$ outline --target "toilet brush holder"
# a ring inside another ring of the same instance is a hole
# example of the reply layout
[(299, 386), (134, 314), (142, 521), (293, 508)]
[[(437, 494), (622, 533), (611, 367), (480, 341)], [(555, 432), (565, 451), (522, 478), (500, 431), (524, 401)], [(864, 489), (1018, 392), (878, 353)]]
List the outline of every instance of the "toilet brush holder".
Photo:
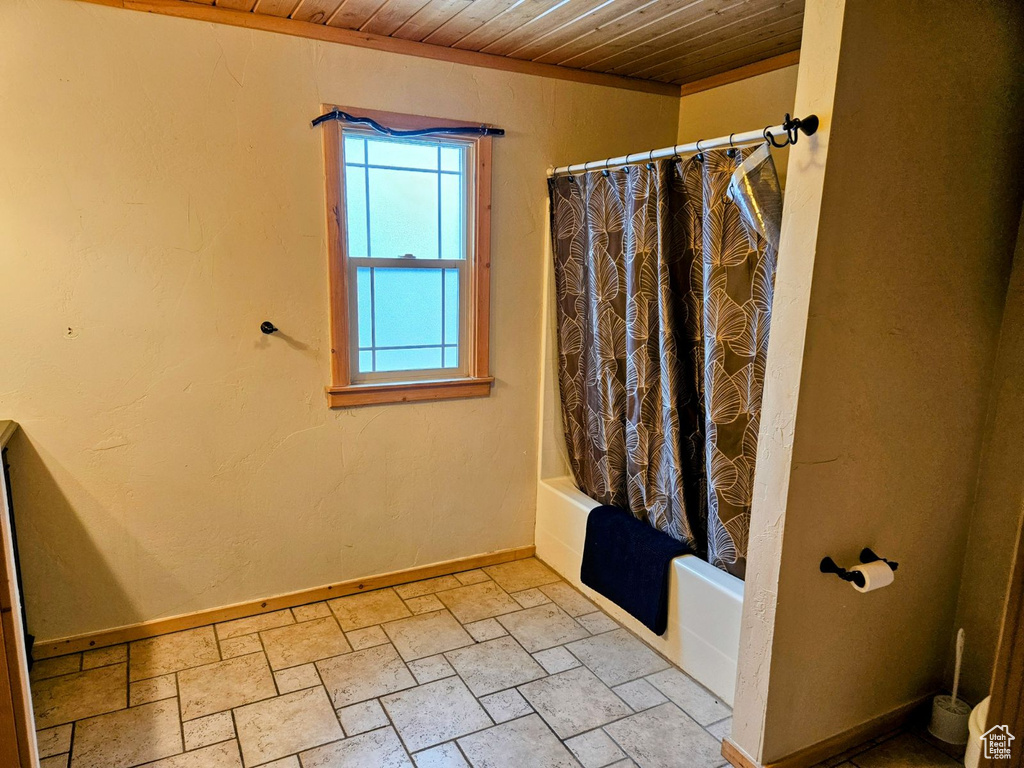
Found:
[(971, 710), (970, 706), (961, 699), (954, 701), (951, 696), (945, 695), (934, 696), (931, 718), (928, 728), (929, 733), (943, 742), (954, 745), (961, 745), (966, 744), (968, 737), (968, 722)]

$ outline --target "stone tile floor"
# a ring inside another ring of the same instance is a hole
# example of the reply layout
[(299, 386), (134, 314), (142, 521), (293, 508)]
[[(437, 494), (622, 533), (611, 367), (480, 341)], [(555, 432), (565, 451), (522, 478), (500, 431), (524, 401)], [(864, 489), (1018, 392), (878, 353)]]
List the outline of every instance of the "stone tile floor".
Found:
[[(31, 674), (43, 768), (247, 768), (469, 768), (627, 768), (715, 768), (724, 764), (719, 741), (730, 729), (731, 709), (612, 620), (535, 558), (526, 559), (38, 662)], [(877, 761), (855, 764), (860, 768), (894, 765)]]

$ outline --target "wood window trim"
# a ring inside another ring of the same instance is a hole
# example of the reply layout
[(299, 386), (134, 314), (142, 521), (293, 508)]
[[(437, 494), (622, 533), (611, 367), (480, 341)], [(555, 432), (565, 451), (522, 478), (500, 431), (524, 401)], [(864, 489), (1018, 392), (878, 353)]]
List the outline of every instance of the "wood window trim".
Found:
[[(469, 362), (467, 376), (422, 381), (353, 383), (350, 350), (350, 318), (345, 205), (342, 160), (342, 124), (333, 119), (322, 124), (324, 146), (330, 299), (331, 383), (326, 389), (329, 407), (340, 407), (489, 396), (494, 379), (489, 374), (490, 232), (492, 136), (475, 137), (474, 165), (475, 223), (470, 268), (471, 278), (466, 319), (469, 323), (466, 354)], [(371, 118), (384, 125), (401, 130), (414, 130), (435, 127), (480, 127), (475, 124), (440, 118), (410, 115), (324, 104), (323, 111), (339, 110)]]

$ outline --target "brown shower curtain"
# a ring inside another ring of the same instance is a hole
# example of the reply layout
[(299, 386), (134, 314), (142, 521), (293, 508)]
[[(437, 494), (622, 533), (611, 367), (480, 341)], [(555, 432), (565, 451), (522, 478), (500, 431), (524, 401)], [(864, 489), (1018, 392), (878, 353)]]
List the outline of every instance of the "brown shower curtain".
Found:
[(559, 381), (566, 441), (572, 470), (580, 488), (599, 502), (623, 506), (658, 529), (688, 543), (697, 553), (706, 553), (703, 487), (703, 420), (700, 404), (696, 338), (683, 332), (687, 307), (677, 299), (686, 293), (693, 253), (685, 241), (683, 186), (668, 162), (653, 167), (633, 166), (608, 173), (554, 178), (551, 183), (559, 352)]
[(560, 393), (568, 459), (579, 488), (599, 502), (620, 505), (655, 527), (685, 542), (710, 562), (741, 577), (744, 573), (751, 495), (775, 262), (775, 246), (767, 242), (764, 224), (745, 206), (737, 206), (727, 193), (730, 179), (744, 154), (714, 151), (676, 163), (666, 162), (554, 179), (550, 183), (557, 306)]

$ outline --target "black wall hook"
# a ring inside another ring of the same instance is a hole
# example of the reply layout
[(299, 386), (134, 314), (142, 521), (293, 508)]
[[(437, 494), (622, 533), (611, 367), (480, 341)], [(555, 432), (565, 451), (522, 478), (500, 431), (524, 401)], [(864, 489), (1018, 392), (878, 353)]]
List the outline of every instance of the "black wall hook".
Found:
[(279, 329), (274, 326), (270, 321), (265, 321), (261, 323), (260, 329), (263, 333), (268, 335), (277, 332)]

